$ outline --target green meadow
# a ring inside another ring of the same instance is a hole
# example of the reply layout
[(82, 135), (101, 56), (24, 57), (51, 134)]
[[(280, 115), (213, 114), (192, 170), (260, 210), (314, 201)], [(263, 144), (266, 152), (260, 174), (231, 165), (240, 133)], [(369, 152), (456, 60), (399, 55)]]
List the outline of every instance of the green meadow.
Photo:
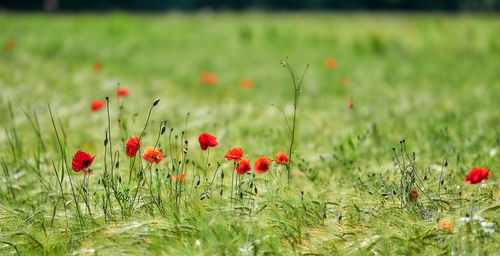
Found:
[[(320, 13), (206, 12), (190, 13), (134, 14), (124, 12), (46, 15), (0, 12), (0, 255), (424, 255), (495, 255), (499, 253), (500, 197), (498, 173), (500, 165), (500, 18), (487, 14), (347, 13)], [(243, 175), (233, 174), (234, 162), (224, 159), (227, 150), (241, 146), (253, 170)], [(279, 150), (290, 156), (291, 163), (282, 167), (273, 161), (267, 173), (255, 173), (254, 162), (261, 155), (272, 160)], [(95, 157), (89, 175), (72, 170), (72, 158), (79, 149)], [(465, 178), (474, 166), (489, 169), (489, 178), (482, 184), (467, 184)], [(159, 164), (149, 163), (140, 155), (148, 145), (161, 149), (165, 157)], [(197, 137), (204, 132), (217, 136), (218, 145), (202, 151)], [(131, 136), (142, 138), (136, 157), (127, 157), (125, 144)], [(215, 85), (204, 84), (199, 77), (204, 70), (214, 73), (219, 78)], [(293, 79), (281, 60), (288, 62), (302, 87), (295, 95)], [(293, 150), (289, 155), (295, 98), (298, 94)], [(109, 105), (97, 111), (90, 111), (91, 101), (109, 99)], [(250, 89), (241, 89), (238, 82), (245, 77), (254, 83)], [(129, 88), (128, 97), (116, 97), (117, 87)], [(335, 69), (325, 67), (326, 58), (336, 59)], [(186, 174), (184, 182), (172, 181), (172, 175)], [(98, 73), (93, 68), (96, 62), (102, 65)]]

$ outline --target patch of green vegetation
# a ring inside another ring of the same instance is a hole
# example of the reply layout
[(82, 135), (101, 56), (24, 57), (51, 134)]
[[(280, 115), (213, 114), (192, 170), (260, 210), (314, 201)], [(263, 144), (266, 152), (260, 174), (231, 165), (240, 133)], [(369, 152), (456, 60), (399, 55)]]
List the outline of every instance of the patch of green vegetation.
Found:
[[(68, 254), (99, 255), (147, 254), (166, 255), (380, 254), (475, 255), (498, 253), (499, 198), (498, 174), (500, 143), (500, 126), (499, 19), (487, 15), (296, 13), (205, 13), (190, 14), (132, 15), (126, 13), (70, 15), (56, 15), (0, 13), (0, 68), (0, 142), (0, 254), (64, 255)], [(309, 63), (298, 104), (296, 144), (293, 156), (291, 185), (287, 187), (286, 168), (273, 165), (268, 173), (243, 176), (240, 189), (231, 186), (233, 163), (225, 160), (223, 155), (232, 147), (242, 147), (253, 163), (258, 156), (273, 158), (277, 151), (289, 152), (290, 136), (283, 118), (292, 119), (294, 90), (288, 73), (279, 63), (286, 55), (298, 73)], [(158, 146), (166, 154), (163, 162), (156, 168), (139, 157), (133, 161), (126, 156), (125, 143), (130, 136), (140, 137), (154, 99), (162, 99), (153, 110), (140, 146)], [(90, 176), (71, 171), (71, 158), (79, 150), (96, 155)], [(466, 185), (464, 178), (473, 166), (490, 169), (490, 179), (483, 185)], [(197, 139), (205, 131), (218, 137), (219, 146), (201, 151)], [(110, 96), (110, 125), (106, 109), (91, 113), (89, 105), (94, 100), (102, 100)], [(207, 70), (218, 75), (217, 85), (209, 86), (200, 82), (200, 73)], [(118, 83), (130, 89), (130, 96), (118, 100), (115, 96)], [(237, 86), (241, 78), (251, 78), (254, 87), (246, 91)], [(174, 183), (170, 177), (180, 170), (186, 171), (185, 183)], [(332, 56), (339, 65), (333, 70), (325, 67), (325, 59)], [(486, 232), (480, 223), (493, 222), (493, 233)], [(418, 200), (411, 199), (405, 189), (418, 190)], [(454, 226), (452, 233), (437, 224), (445, 221)], [(97, 74), (91, 67), (101, 61), (103, 70)], [(46, 105), (50, 104), (55, 119), (53, 124)], [(414, 187), (401, 188), (401, 180)], [(111, 138), (103, 145), (110, 126)], [(351, 98), (355, 107), (347, 107)]]

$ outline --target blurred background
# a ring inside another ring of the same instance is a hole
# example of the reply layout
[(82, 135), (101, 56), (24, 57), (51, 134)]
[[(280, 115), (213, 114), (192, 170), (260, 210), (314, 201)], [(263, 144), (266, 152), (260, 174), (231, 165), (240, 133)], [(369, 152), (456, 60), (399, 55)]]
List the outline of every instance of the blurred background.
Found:
[(421, 11), (444, 11), (448, 12), (461, 11), (500, 11), (500, 0), (385, 0), (271, 0), (267, 1), (261, 0), (237, 0), (233, 1), (223, 0), (95, 0), (91, 1), (87, 0), (2, 0), (0, 3), (0, 9), (16, 10), (77, 11), (97, 11), (120, 10), (149, 11), (165, 11), (170, 10), (193, 11), (203, 9), (226, 10), (246, 10), (250, 9), (263, 10), (378, 10)]

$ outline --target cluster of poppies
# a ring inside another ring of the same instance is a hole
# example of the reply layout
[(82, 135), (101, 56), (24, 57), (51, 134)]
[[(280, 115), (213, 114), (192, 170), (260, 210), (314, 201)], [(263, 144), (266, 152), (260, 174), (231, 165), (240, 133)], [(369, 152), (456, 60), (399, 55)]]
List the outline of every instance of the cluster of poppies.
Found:
[[(248, 155), (244, 155), (242, 148), (236, 147), (231, 149), (225, 154), (225, 158), (229, 161), (234, 161), (235, 165), (235, 173), (242, 175), (251, 171), (252, 169), (250, 159), (247, 159)], [(86, 174), (89, 175), (93, 173), (91, 169), (89, 169), (95, 157), (82, 151), (78, 151), (73, 158), (72, 163), (72, 169), (76, 172), (82, 171)], [(163, 160), (164, 156), (159, 148), (149, 146), (144, 148), (144, 152), (140, 154), (143, 159), (153, 164), (158, 164)], [(203, 133), (198, 138), (201, 150), (208, 150), (209, 147), (214, 147), (218, 145), (217, 138), (214, 136), (207, 133)], [(126, 143), (126, 155), (131, 158), (135, 157), (140, 149), (140, 137), (131, 137)], [(256, 159), (253, 166), (255, 173), (264, 173), (268, 171), (271, 165), (271, 159), (263, 156)], [(288, 155), (280, 150), (275, 156), (274, 160), (277, 165), (286, 165), (290, 163)], [(175, 181), (184, 181), (185, 177), (185, 174), (180, 174), (171, 178)]]
[[(95, 100), (91, 102), (90, 109), (94, 112), (99, 110), (103, 108), (106, 104), (107, 103), (103, 100)], [(118, 98), (124, 98), (128, 96), (129, 94), (129, 89), (125, 87), (120, 87), (117, 89), (116, 96)]]
[[(244, 155), (243, 149), (239, 147), (236, 147), (229, 150), (225, 155), (226, 160), (235, 162), (235, 172), (240, 175), (242, 175), (252, 170), (250, 159), (247, 159), (248, 155)], [(198, 139), (202, 150), (206, 150), (210, 147), (214, 147), (218, 145), (217, 138), (214, 136), (207, 133), (202, 133)], [(263, 156), (257, 158), (254, 163), (254, 169), (255, 173), (264, 173), (268, 171), (271, 165), (271, 160), (268, 158)], [(279, 151), (275, 157), (275, 162), (279, 165), (284, 165), (289, 164), (289, 157), (283, 152)]]

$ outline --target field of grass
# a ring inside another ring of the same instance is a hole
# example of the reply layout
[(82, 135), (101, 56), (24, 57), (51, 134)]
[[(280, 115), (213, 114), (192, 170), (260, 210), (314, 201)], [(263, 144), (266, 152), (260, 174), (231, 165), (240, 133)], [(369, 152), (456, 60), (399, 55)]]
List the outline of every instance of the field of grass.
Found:
[[(336, 255), (498, 255), (500, 215), (498, 172), (500, 165), (500, 18), (482, 15), (298, 13), (201, 13), (189, 14), (173, 13), (158, 15), (115, 13), (111, 14), (57, 15), (0, 13), (0, 143), (0, 254), (32, 255)], [(290, 123), (293, 117), (294, 88), (290, 75), (279, 61), (286, 56), (299, 78), (308, 63), (298, 103), (295, 142), (290, 168), (292, 179), (287, 185), (287, 167), (273, 164), (267, 173), (242, 175), (239, 190), (232, 186), (233, 163), (223, 156), (232, 147), (241, 147), (252, 163), (261, 155), (273, 159), (277, 151), (288, 152), (291, 137), (284, 118)], [(124, 150), (129, 136), (140, 137), (153, 101), (159, 97), (159, 104), (152, 108), (150, 120), (141, 141), (141, 149), (156, 144), (166, 155), (159, 165), (149, 164), (138, 155), (132, 161)], [(78, 149), (96, 156), (89, 176), (71, 169), (71, 160)], [(464, 178), (474, 166), (489, 169), (490, 177), (484, 184), (468, 185)], [(217, 136), (218, 146), (202, 151), (197, 137), (204, 132)], [(109, 95), (110, 124), (106, 108), (92, 113), (89, 106), (93, 100), (103, 100)], [(218, 75), (217, 85), (203, 85), (199, 77), (206, 69)], [(117, 83), (131, 91), (129, 97), (116, 99)], [(247, 91), (237, 86), (241, 77), (253, 80), (253, 87)], [(325, 67), (325, 59), (332, 56), (339, 64), (334, 70)], [(172, 182), (171, 175), (185, 172), (185, 182)], [(101, 72), (92, 71), (95, 62), (103, 63)], [(415, 190), (420, 197), (413, 200), (407, 191)], [(48, 103), (53, 111), (54, 125), (50, 119)], [(112, 135), (103, 145), (109, 127)], [(165, 134), (158, 133), (166, 120)]]

